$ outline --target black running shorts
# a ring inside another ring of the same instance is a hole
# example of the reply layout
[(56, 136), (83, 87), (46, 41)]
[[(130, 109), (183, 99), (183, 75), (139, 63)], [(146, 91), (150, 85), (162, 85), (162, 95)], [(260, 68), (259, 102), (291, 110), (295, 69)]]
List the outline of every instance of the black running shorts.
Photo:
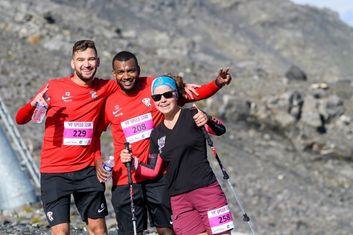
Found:
[(70, 223), (70, 210), (71, 194), (73, 195), (74, 201), (83, 221), (87, 223), (87, 219), (90, 218), (94, 219), (103, 218), (108, 214), (106, 201), (104, 195), (105, 185), (99, 182), (96, 175), (95, 167), (89, 167), (82, 170), (68, 173), (41, 173), (41, 197), (45, 213), (50, 226), (52, 226), (63, 223)]
[(154, 226), (162, 228), (168, 228), (172, 229), (172, 214), (170, 201), (170, 197), (165, 177), (164, 176), (152, 181), (145, 181), (142, 185), (145, 199), (147, 200), (147, 204), (148, 210), (150, 217), (151, 226)]
[[(161, 177), (155, 180), (145, 182), (138, 184), (133, 184), (133, 200), (135, 209), (135, 213), (137, 232), (141, 232), (147, 229), (147, 208), (150, 215), (150, 218), (152, 225), (160, 228), (168, 228), (172, 229), (170, 199), (164, 177)], [(115, 212), (119, 230), (119, 235), (124, 235), (131, 234), (133, 230), (130, 197), (130, 192), (129, 185), (120, 185), (118, 186), (113, 186), (112, 191), (112, 204)]]

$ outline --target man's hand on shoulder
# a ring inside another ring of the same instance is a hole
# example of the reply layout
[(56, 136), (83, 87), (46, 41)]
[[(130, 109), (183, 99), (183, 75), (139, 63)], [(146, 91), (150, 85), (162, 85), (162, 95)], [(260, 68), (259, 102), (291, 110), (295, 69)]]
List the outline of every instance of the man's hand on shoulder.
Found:
[(200, 86), (201, 85), (193, 84), (185, 84), (184, 91), (185, 92), (184, 96), (186, 96), (183, 98), (187, 98), (188, 96), (192, 99), (194, 99), (194, 95), (196, 96), (200, 95), (199, 94), (196, 90), (195, 88), (199, 88)]

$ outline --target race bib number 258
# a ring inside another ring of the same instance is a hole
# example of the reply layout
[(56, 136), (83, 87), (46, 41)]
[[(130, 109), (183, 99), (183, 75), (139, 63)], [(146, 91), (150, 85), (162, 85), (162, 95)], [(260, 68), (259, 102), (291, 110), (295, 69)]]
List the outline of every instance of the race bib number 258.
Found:
[(234, 228), (234, 225), (232, 216), (231, 212), (228, 207), (228, 205), (212, 210), (208, 211), (208, 217), (211, 229), (213, 234), (221, 233), (222, 232), (227, 231)]

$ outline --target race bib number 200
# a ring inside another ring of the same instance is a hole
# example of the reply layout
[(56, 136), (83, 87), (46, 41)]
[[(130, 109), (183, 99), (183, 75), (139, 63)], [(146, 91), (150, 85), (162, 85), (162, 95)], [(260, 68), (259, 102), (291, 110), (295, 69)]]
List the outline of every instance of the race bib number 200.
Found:
[(66, 145), (90, 145), (92, 141), (93, 131), (93, 122), (64, 122), (64, 133), (63, 144)]

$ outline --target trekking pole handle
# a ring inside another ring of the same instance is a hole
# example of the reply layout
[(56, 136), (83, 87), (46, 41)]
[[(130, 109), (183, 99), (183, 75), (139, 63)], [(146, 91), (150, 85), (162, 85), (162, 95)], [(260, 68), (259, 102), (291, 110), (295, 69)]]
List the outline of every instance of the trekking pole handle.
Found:
[[(129, 147), (129, 142), (126, 142), (124, 143), (125, 149), (129, 151), (129, 153), (131, 153), (131, 149)], [(125, 163), (128, 169), (129, 168), (131, 167), (131, 162), (126, 162), (128, 163)]]
[[(213, 142), (206, 130), (204, 126), (202, 126), (200, 127), (203, 133), (204, 137), (205, 137), (207, 142), (210, 147), (213, 147)], [(198, 113), (198, 109), (197, 109), (193, 107), (191, 110), (192, 110), (192, 115), (196, 115)]]
[(207, 142), (210, 147), (213, 147), (213, 142), (206, 130), (204, 126), (200, 129), (202, 129), (203, 134), (206, 139)]
[[(129, 183), (132, 183), (131, 174), (131, 161), (126, 163), (125, 164), (127, 168), (128, 174), (128, 179)], [(130, 152), (128, 153), (131, 153), (131, 149), (129, 147), (129, 142), (125, 142), (124, 144), (125, 148), (126, 149)]]
[(228, 174), (223, 166), (223, 165), (218, 155), (214, 146), (213, 147), (213, 142), (211, 138), (207, 132), (205, 128), (206, 127), (201, 127), (204, 137), (206, 138), (207, 142), (211, 149), (213, 154), (215, 157), (220, 167), (223, 174), (223, 178), (227, 180), (228, 178), (229, 180), (229, 176)]

